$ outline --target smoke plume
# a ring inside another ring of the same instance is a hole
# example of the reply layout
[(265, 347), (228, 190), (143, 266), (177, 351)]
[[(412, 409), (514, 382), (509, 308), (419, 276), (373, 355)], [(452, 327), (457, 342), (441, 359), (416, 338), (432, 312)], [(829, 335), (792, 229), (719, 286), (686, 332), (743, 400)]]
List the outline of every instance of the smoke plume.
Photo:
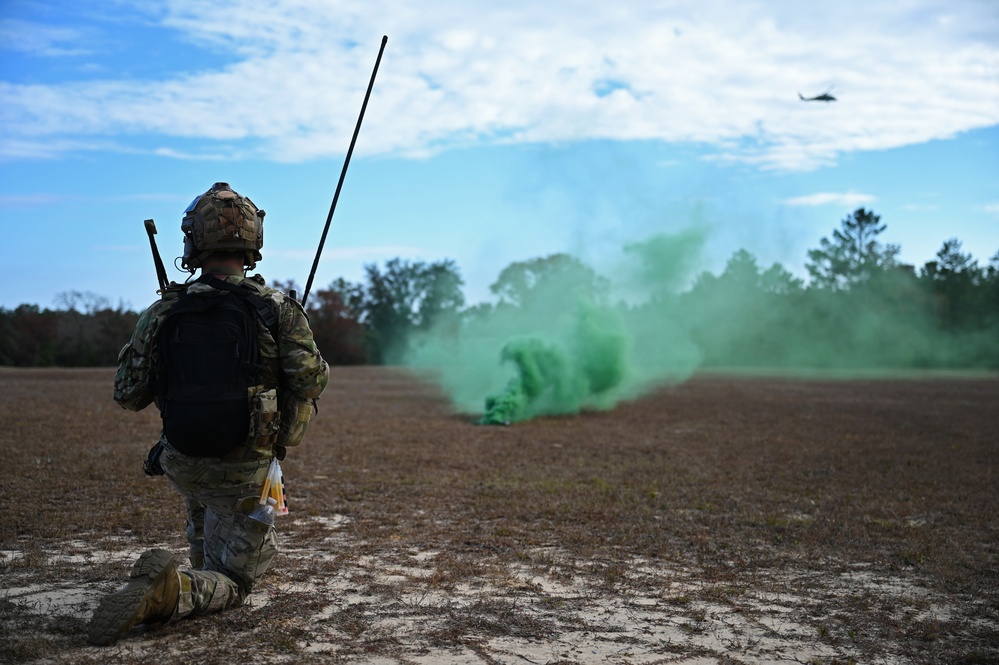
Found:
[[(524, 271), (506, 270), (497, 284), (502, 299), (496, 306), (484, 305), (467, 312), (460, 321), (443, 323), (417, 338), (406, 361), (407, 366), (432, 370), (458, 409), (466, 413), (481, 414), (481, 423), (507, 424), (546, 415), (608, 409), (661, 384), (686, 380), (700, 363), (701, 355), (679, 321), (672, 290), (687, 277), (704, 237), (699, 233), (687, 232), (671, 236), (662, 235), (624, 247), (631, 269), (611, 280), (596, 274), (572, 257), (561, 255), (519, 266)], [(627, 293), (641, 294), (656, 306), (637, 308), (618, 298)]]

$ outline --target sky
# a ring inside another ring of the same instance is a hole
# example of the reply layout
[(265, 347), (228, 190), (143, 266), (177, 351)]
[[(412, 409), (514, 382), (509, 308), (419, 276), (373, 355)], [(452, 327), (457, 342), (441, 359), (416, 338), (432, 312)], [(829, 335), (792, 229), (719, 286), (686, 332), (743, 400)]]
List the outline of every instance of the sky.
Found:
[[(918, 267), (933, 259), (945, 240), (957, 238), (981, 266), (999, 253), (999, 3), (994, 0), (825, 1), (565, 0), (551, 2), (446, 0), (424, 3), (376, 0), (161, 0), (0, 0), (0, 307), (58, 307), (74, 290), (137, 310), (155, 300), (156, 278), (142, 221), (152, 217), (171, 279), (187, 277), (169, 264), (182, 252), (181, 217), (190, 200), (221, 180), (267, 211), (261, 272), (267, 279), (306, 283), (382, 37), (389, 38), (313, 286), (321, 289), (339, 277), (363, 282), (365, 266), (397, 258), (413, 261), (453, 260), (463, 277), (468, 304), (490, 300), (489, 286), (510, 263), (567, 251), (604, 273), (624, 259), (624, 245), (697, 227), (708, 238), (693, 268), (719, 273), (736, 250), (748, 249), (764, 268), (776, 262), (804, 278), (807, 253), (859, 206), (874, 211), (888, 227), (879, 239), (902, 246), (899, 259)], [(827, 91), (837, 98), (829, 103), (800, 100)]]

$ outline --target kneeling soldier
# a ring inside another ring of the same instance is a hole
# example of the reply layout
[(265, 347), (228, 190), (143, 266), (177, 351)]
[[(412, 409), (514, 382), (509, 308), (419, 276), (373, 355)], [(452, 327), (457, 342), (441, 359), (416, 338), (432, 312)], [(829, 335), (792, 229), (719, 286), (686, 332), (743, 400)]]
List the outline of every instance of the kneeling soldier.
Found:
[(134, 335), (121, 351), (114, 387), (115, 402), (136, 412), (155, 402), (164, 424), (159, 443), (151, 450), (144, 469), (151, 475), (165, 474), (185, 499), (191, 569), (181, 568), (169, 551), (158, 549), (147, 551), (134, 564), (127, 587), (103, 599), (90, 622), (87, 641), (99, 645), (112, 645), (140, 622), (172, 622), (185, 617), (220, 611), (241, 604), (278, 552), (274, 524), (252, 518), (250, 512), (259, 500), (272, 458), (283, 459), (286, 448), (300, 444), (328, 381), (329, 369), (316, 347), (306, 314), (298, 302), (269, 287), (260, 275), (244, 276), (261, 258), (264, 211), (223, 183), (217, 183), (187, 208), (182, 224), (185, 239), (182, 265), (193, 273), (200, 267), (201, 277), (185, 285), (171, 284), (140, 317)]

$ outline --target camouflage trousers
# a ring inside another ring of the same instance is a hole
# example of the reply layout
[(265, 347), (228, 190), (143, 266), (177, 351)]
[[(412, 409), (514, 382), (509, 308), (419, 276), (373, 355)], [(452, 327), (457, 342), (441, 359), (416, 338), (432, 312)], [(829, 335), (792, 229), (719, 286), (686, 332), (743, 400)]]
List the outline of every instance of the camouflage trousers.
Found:
[(180, 595), (172, 622), (187, 616), (221, 611), (241, 604), (256, 582), (266, 571), (277, 552), (276, 529), (248, 517), (248, 513), (258, 502), (271, 460), (236, 462), (223, 462), (215, 458), (201, 458), (184, 455), (166, 443), (160, 461), (167, 477), (184, 498), (187, 512), (187, 533), (193, 569), (180, 571)]

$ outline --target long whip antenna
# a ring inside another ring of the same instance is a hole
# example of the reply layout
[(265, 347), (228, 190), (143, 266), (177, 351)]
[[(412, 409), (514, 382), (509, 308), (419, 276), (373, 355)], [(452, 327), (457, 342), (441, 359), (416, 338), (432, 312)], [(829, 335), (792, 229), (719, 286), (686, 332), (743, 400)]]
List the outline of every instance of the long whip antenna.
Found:
[(304, 309), (307, 301), (324, 246), (351, 157), (360, 129), (379, 66), (388, 38), (387, 36), (383, 36), (378, 54), (361, 108), (357, 123), (346, 156), (318, 248), (301, 302)]

